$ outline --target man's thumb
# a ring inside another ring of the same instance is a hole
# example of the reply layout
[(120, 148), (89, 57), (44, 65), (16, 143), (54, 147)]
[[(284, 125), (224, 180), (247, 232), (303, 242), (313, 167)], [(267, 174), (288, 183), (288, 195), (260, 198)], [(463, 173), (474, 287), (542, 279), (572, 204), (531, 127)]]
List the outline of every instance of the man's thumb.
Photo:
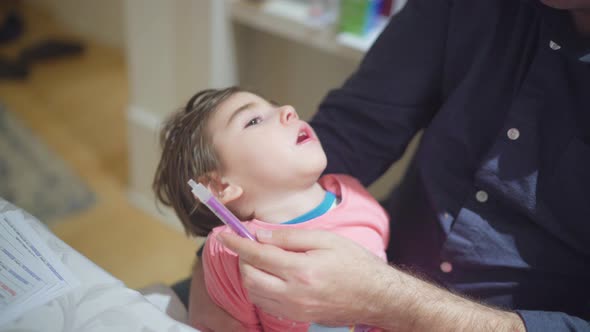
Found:
[(304, 252), (316, 249), (321, 249), (331, 247), (330, 245), (334, 240), (334, 235), (325, 231), (293, 229), (283, 229), (281, 230), (257, 230), (256, 233), (257, 240), (261, 243), (271, 244), (288, 251), (300, 252)]

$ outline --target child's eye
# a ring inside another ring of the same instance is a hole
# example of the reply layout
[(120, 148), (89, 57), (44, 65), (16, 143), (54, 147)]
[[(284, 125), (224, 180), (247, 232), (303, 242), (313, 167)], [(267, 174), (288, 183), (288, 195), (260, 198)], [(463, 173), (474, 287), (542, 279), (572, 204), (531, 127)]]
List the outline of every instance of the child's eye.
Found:
[(256, 125), (262, 122), (262, 118), (260, 117), (256, 117), (252, 119), (245, 125), (245, 128), (255, 125)]

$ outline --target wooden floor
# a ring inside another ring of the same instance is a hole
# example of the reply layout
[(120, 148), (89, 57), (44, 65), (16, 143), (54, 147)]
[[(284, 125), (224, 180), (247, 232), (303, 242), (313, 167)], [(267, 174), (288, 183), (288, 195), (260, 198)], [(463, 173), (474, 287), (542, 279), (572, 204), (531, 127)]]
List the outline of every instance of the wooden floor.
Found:
[[(132, 206), (126, 196), (127, 167), (126, 126), (125, 108), (127, 104), (128, 90), (124, 57), (122, 50), (107, 47), (85, 39), (86, 51), (82, 57), (54, 60), (34, 65), (30, 77), (23, 81), (0, 80), (0, 100), (40, 138), (51, 149), (64, 159), (92, 189), (97, 197), (97, 202), (89, 209), (77, 215), (72, 215), (60, 222), (52, 229), (60, 238), (132, 288), (138, 288), (157, 282), (171, 283), (188, 276), (198, 241), (187, 239), (184, 234), (163, 224)], [(13, 56), (23, 47), (38, 40), (49, 37), (76, 37), (63, 29), (41, 10), (33, 8), (24, 8), (26, 34), (16, 42), (0, 46), (0, 55)]]

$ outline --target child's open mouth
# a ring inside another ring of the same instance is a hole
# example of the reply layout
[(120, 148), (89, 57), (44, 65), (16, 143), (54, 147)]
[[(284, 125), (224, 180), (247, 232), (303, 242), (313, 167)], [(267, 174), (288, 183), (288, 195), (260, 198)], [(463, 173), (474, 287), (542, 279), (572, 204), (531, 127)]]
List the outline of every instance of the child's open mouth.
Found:
[(301, 144), (307, 141), (312, 137), (308, 127), (306, 126), (304, 126), (299, 132), (297, 138), (296, 144)]

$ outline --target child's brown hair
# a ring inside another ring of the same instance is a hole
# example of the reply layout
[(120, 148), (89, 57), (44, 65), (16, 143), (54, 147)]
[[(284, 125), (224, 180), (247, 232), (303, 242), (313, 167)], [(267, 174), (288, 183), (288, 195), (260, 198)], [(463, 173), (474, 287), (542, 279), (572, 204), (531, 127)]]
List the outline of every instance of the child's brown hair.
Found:
[(182, 223), (187, 234), (195, 236), (206, 236), (215, 227), (221, 225), (220, 221), (202, 204), (193, 196), (187, 182), (190, 178), (197, 180), (202, 176), (219, 169), (219, 162), (207, 131), (207, 124), (210, 116), (220, 104), (234, 94), (243, 90), (236, 86), (222, 89), (209, 89), (198, 92), (189, 100), (184, 108), (171, 115), (167, 120), (160, 134), (160, 142), (162, 149), (162, 154), (157, 168), (152, 186), (158, 200), (165, 205), (172, 207)]

